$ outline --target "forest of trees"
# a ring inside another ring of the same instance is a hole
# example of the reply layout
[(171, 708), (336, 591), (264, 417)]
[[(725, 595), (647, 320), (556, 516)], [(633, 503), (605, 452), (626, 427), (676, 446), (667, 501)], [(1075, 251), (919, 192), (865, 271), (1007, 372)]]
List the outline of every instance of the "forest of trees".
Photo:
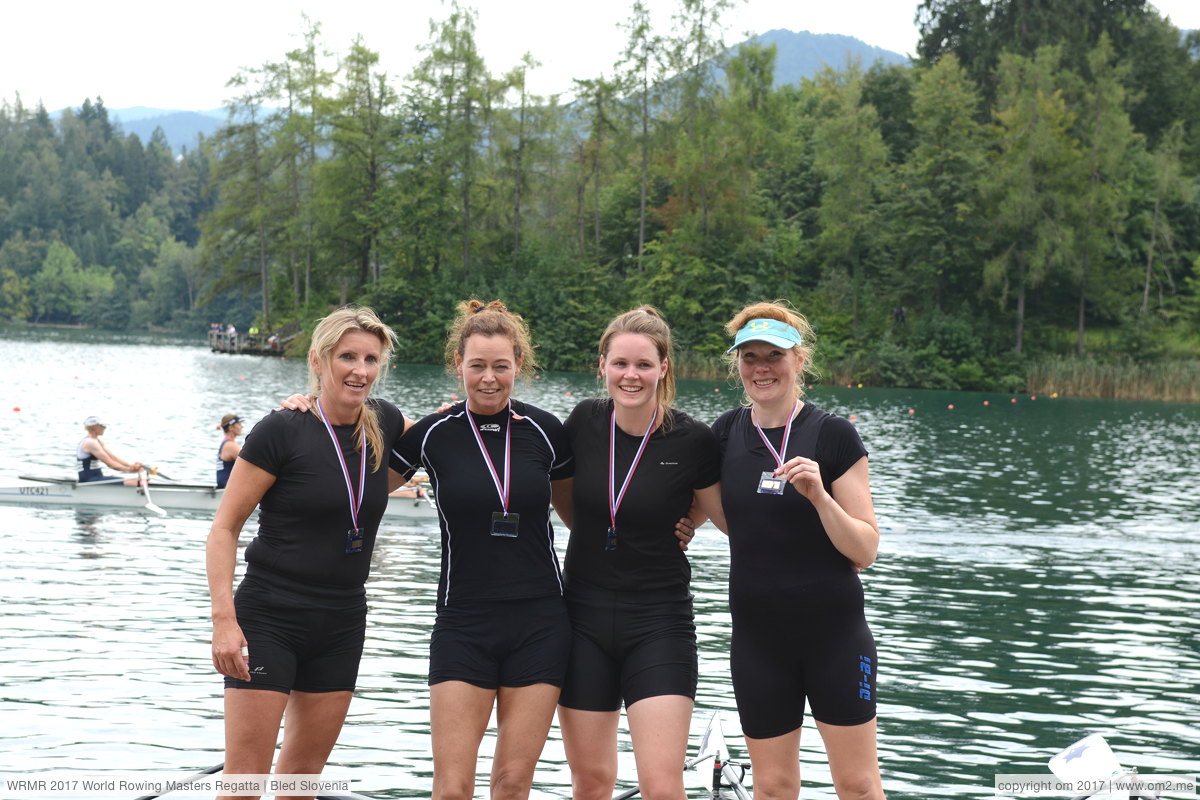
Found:
[(826, 375), (876, 385), (1021, 391), (1037, 361), (1065, 356), (1112, 362), (1196, 363), (1200, 349), (1200, 34), (1183, 34), (1142, 0), (924, 0), (917, 12), (921, 38), (914, 67), (842, 64), (798, 85), (773, 86), (774, 50), (746, 44), (727, 54), (720, 20), (732, 0), (680, 0), (672, 30), (655, 31), (642, 0), (635, 0), (625, 25), (627, 45), (606, 74), (576, 80), (572, 99), (535, 96), (525, 86), (535, 55), (500, 72), (483, 62), (475, 43), (475, 12), (457, 5), (431, 27), (420, 65), (400, 82), (390, 81), (360, 37), (337, 56), (327, 51), (318, 23), (303, 19), (299, 48), (230, 79), (229, 123), (214, 136), (176, 158), (159, 134), (144, 143), (113, 124), (99, 98), (52, 120), (43, 107), (0, 104), (0, 320), (204, 332), (211, 320), (270, 329), (295, 319), (310, 323), (337, 303), (370, 303), (402, 332), (399, 361), (437, 363), (454, 303), (468, 296), (499, 297), (528, 318), (547, 369), (588, 369), (604, 322), (635, 302), (662, 308), (678, 336), (683, 374), (716, 371), (726, 318), (748, 301), (786, 297), (813, 320)]

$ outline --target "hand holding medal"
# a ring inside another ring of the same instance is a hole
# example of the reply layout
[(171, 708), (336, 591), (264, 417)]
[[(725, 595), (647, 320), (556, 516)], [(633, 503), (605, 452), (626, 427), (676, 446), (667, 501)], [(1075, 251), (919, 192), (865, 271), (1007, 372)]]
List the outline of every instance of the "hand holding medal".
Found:
[(793, 486), (797, 492), (814, 504), (825, 492), (820, 470), (820, 466), (816, 461), (798, 456), (788, 460), (778, 471), (780, 475), (779, 480), (785, 480)]
[(760, 476), (757, 490), (758, 494), (783, 495), (785, 483), (791, 481), (786, 477), (784, 460), (786, 453), (791, 431), (791, 422), (795, 417), (799, 408), (799, 400), (797, 399), (785, 425), (783, 437), (780, 449), (776, 450), (767, 437), (757, 421), (753, 422), (760, 437), (777, 464), (777, 469), (770, 471), (763, 471)]

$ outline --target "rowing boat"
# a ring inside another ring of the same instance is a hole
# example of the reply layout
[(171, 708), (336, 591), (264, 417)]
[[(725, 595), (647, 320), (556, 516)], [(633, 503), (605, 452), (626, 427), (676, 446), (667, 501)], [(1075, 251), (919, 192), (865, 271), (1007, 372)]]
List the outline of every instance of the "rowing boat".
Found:
[[(0, 502), (27, 505), (59, 505), (153, 511), (155, 506), (167, 511), (213, 515), (225, 490), (210, 485), (178, 483), (151, 483), (148, 488), (124, 485), (122, 478), (79, 483), (76, 479), (22, 475), (17, 484), (0, 486)], [(402, 491), (390, 496), (384, 515), (387, 519), (437, 519), (437, 511), (431, 497), (424, 493), (417, 495), (412, 490)]]

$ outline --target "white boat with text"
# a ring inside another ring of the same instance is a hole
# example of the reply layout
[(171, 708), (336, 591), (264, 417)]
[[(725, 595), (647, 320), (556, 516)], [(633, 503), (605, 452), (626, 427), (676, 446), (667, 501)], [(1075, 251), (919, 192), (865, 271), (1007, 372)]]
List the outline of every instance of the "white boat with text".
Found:
[[(215, 512), (225, 491), (210, 485), (169, 482), (151, 482), (144, 486), (126, 486), (123, 478), (86, 482), (68, 478), (21, 475), (15, 484), (0, 485), (0, 503), (27, 505), (50, 505), (145, 510), (153, 513), (168, 512), (185, 512), (211, 515)], [(404, 489), (390, 496), (384, 519), (437, 519), (437, 510), (432, 497), (426, 490)]]

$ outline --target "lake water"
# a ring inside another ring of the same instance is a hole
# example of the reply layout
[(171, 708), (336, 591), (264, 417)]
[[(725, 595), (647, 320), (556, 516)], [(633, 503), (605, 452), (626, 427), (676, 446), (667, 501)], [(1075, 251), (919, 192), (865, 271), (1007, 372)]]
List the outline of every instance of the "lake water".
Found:
[[(854, 420), (871, 454), (872, 485), (884, 532), (878, 563), (862, 575), (880, 655), (880, 759), (890, 799), (991, 797), (995, 773), (1046, 772), (1047, 759), (1087, 733), (1102, 732), (1126, 765), (1147, 773), (1196, 773), (1200, 762), (1200, 407), (1059, 398), (815, 387), (809, 400)], [(0, 775), (26, 775), (35, 771), (177, 771), (180, 776), (222, 760), (221, 683), (211, 668), (203, 549), (208, 519), (0, 505)], [(9, 448), (0, 483), (24, 473), (68, 475), (85, 416), (99, 413), (111, 424), (104, 438), (116, 453), (155, 464), (176, 480), (211, 481), (221, 415), (234, 411), (254, 421), (305, 382), (302, 362), (216, 354), (181, 340), (78, 333), (0, 331), (0, 435)], [(431, 783), (425, 670), (439, 558), (436, 526), (384, 523), (369, 591), (371, 614), (359, 690), (326, 774), (351, 778), (354, 790), (381, 797), (427, 797)], [(692, 748), (712, 710), (720, 711), (735, 757), (745, 757), (728, 676), (727, 547), (718, 531), (705, 527), (691, 550), (702, 666)], [(401, 366), (392, 371), (382, 393), (414, 418), (455, 393), (455, 383), (437, 368)], [(589, 376), (549, 374), (519, 389), (519, 396), (565, 417), (575, 402), (599, 389)], [(737, 402), (739, 394), (726, 382), (684, 381), (678, 405), (706, 422)], [(537, 773), (537, 798), (569, 798), (569, 775), (557, 728), (553, 728)], [(803, 798), (833, 798), (819, 736), (807, 725), (802, 738)], [(623, 727), (621, 772), (627, 780), (635, 770)], [(483, 759), (478, 794), (486, 797), (487, 759)], [(691, 774), (688, 785), (703, 786), (707, 775)]]

